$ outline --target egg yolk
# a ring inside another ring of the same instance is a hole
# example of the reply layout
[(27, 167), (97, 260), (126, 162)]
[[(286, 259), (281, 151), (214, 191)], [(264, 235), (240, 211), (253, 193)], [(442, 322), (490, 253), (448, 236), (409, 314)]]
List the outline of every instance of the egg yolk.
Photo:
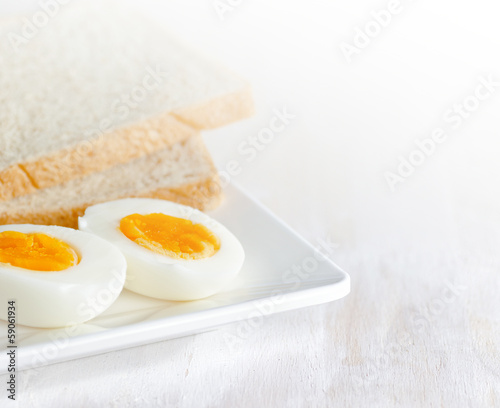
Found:
[(64, 242), (60, 240), (41, 233), (33, 233), (27, 234), (14, 231), (8, 231), (0, 233), (0, 263), (4, 263), (13, 266), (31, 270), (48, 272), (55, 271), (61, 271), (78, 264), (79, 260), (77, 254), (73, 248)]
[(218, 238), (214, 233), (204, 226), (200, 224), (194, 224), (192, 221), (159, 213), (154, 213), (146, 215), (133, 214), (123, 218), (120, 223), (120, 229), (125, 236), (141, 246), (157, 253), (176, 259), (194, 260), (201, 259), (213, 256), (220, 248), (220, 243)]

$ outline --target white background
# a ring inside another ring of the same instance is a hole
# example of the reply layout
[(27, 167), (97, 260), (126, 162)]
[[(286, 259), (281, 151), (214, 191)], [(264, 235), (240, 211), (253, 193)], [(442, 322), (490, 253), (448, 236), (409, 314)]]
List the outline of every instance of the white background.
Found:
[[(135, 406), (228, 407), (241, 406), (500, 406), (500, 282), (498, 265), (500, 189), (499, 176), (500, 85), (456, 129), (444, 120), (444, 114), (473, 93), (482, 77), (500, 80), (500, 29), (498, 4), (493, 1), (403, 0), (389, 24), (348, 62), (340, 48), (343, 43), (353, 44), (355, 32), (374, 20), (373, 13), (387, 8), (388, 1), (325, 1), (257, 0), (236, 2), (221, 18), (211, 0), (142, 0), (139, 6), (179, 35), (225, 63), (251, 82), (258, 113), (251, 119), (206, 134), (206, 140), (221, 170), (232, 159), (241, 163), (242, 173), (233, 178), (315, 245), (322, 238), (337, 243), (333, 259), (352, 275), (352, 293), (346, 299), (330, 304), (268, 317), (264, 325), (241, 343), (241, 353), (229, 353), (221, 334), (236, 330), (235, 325), (199, 335), (47, 367), (21, 384), (19, 407)], [(397, 173), (399, 162), (416, 150), (416, 140), (428, 139), (436, 128), (446, 129), (447, 139), (392, 191), (385, 178), (386, 171)], [(275, 109), (284, 108), (296, 117), (249, 163), (237, 148), (267, 127)], [(36, 10), (38, 3), (2, 1), (0, 11)]]

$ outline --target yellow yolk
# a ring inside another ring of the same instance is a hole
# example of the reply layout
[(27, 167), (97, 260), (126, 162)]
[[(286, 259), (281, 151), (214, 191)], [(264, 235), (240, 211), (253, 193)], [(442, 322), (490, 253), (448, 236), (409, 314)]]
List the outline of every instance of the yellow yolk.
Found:
[(141, 246), (157, 253), (177, 259), (195, 260), (210, 257), (216, 253), (220, 248), (220, 244), (219, 240), (212, 231), (200, 224), (193, 224), (192, 221), (159, 213), (155, 213), (146, 215), (133, 214), (123, 218), (120, 223), (120, 229), (125, 236)]
[(13, 266), (31, 270), (48, 272), (53, 271), (61, 271), (78, 264), (79, 260), (77, 254), (73, 248), (64, 242), (60, 240), (41, 233), (33, 233), (29, 234), (13, 231), (0, 232), (0, 263), (9, 264)]

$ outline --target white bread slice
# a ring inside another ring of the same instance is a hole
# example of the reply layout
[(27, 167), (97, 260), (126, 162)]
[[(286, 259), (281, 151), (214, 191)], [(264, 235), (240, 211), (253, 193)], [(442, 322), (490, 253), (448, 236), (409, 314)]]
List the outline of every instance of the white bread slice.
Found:
[(195, 135), (187, 140), (177, 143), (170, 147), (124, 164), (118, 165), (101, 172), (74, 179), (60, 185), (40, 190), (32, 194), (19, 197), (0, 203), (0, 225), (26, 223), (66, 226), (76, 228), (78, 217), (82, 215), (87, 207), (94, 204), (127, 197), (146, 197), (167, 199), (204, 210), (213, 208), (220, 202), (221, 190), (216, 170), (200, 135)]
[(190, 137), (199, 129), (215, 128), (249, 116), (253, 111), (251, 93), (246, 82), (176, 39), (161, 26), (119, 2), (111, 0), (75, 0), (65, 5), (41, 28), (34, 27), (35, 32), (30, 39), (22, 36), (34, 16), (0, 22), (0, 200), (5, 200), (64, 182), (78, 176), (102, 170), (163, 148)]

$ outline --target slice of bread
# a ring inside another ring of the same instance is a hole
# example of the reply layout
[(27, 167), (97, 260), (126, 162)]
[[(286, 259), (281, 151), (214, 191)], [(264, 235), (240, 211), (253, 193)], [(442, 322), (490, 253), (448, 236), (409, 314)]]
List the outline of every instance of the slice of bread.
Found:
[(25, 223), (55, 225), (77, 228), (78, 217), (82, 215), (87, 207), (94, 204), (127, 197), (146, 197), (167, 199), (204, 210), (213, 208), (220, 202), (221, 190), (217, 172), (200, 135), (195, 135), (187, 140), (177, 143), (170, 147), (124, 164), (118, 165), (101, 172), (74, 179), (60, 185), (40, 190), (34, 193), (0, 203), (0, 224), (16, 224)]
[(246, 82), (176, 39), (161, 26), (120, 3), (112, 0), (75, 0), (59, 7), (41, 28), (34, 24), (43, 19), (44, 10), (19, 20), (11, 19), (0, 24), (0, 201), (62, 183), (76, 177), (105, 169), (155, 151), (189, 138), (199, 129), (215, 128), (249, 116), (253, 111), (251, 93)]

